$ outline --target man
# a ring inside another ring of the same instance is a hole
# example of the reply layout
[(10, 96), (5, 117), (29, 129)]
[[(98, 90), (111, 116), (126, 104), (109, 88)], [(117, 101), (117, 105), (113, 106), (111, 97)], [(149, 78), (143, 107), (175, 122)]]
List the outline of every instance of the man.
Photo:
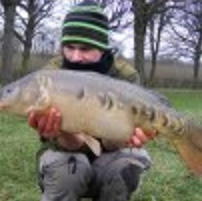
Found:
[[(30, 112), (28, 119), (28, 124), (37, 130), (45, 147), (39, 156), (39, 175), (40, 185), (42, 192), (41, 201), (77, 201), (81, 198), (86, 196), (91, 197), (96, 201), (124, 201), (128, 200), (132, 192), (136, 190), (140, 180), (141, 173), (150, 166), (150, 158), (144, 149), (130, 148), (121, 149), (118, 145), (111, 142), (100, 141), (102, 146), (103, 154), (99, 157), (95, 156), (83, 142), (82, 134), (72, 135), (66, 135), (65, 139), (60, 140), (59, 133), (62, 118), (57, 108), (51, 108), (46, 115), (41, 115), (37, 114), (33, 111)], [(109, 30), (107, 17), (103, 13), (100, 7), (93, 3), (89, 4), (82, 3), (76, 6), (67, 14), (63, 24), (61, 43), (61, 62), (55, 61), (48, 65), (49, 68), (56, 68), (69, 69), (77, 71), (93, 71), (133, 82), (135, 82), (137, 75), (135, 70), (126, 66), (114, 67), (114, 58), (108, 44), (108, 38)], [(134, 128), (134, 133), (131, 133), (131, 139), (128, 139), (128, 145), (132, 147), (140, 147), (147, 142), (149, 138), (153, 138), (156, 133), (147, 133), (147, 135), (139, 128)], [(55, 142), (49, 139), (56, 139)]]

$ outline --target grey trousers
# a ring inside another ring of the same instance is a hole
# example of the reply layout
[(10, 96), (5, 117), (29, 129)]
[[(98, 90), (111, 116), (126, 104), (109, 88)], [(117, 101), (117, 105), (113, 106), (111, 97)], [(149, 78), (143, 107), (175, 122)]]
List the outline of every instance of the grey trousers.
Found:
[(94, 200), (99, 201), (124, 201), (128, 200), (130, 195), (138, 186), (141, 173), (150, 167), (151, 161), (146, 151), (142, 149), (124, 149), (117, 151), (103, 154), (99, 157), (91, 164), (86, 156), (81, 153), (76, 153), (56, 151), (48, 149), (41, 155), (39, 163), (39, 184), (42, 190), (41, 201), (77, 201), (84, 197), (90, 197)]

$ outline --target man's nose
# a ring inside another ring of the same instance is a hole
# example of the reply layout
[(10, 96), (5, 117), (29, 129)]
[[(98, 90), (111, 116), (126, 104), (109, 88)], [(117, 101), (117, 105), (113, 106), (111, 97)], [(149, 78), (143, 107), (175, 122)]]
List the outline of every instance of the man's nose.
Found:
[(81, 51), (76, 49), (75, 51), (74, 49), (71, 60), (74, 62), (79, 62), (83, 60), (83, 56)]

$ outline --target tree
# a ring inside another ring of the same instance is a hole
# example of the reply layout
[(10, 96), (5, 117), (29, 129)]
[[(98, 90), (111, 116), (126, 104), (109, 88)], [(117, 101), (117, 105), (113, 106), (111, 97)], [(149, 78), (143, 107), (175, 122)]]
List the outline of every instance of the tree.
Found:
[[(183, 7), (179, 10), (179, 9), (175, 12), (177, 13), (174, 20), (172, 22), (172, 29), (175, 34), (175, 41), (174, 39), (175, 44), (174, 47), (177, 51), (179, 55), (180, 56), (184, 58), (190, 58), (193, 62), (193, 76), (194, 86), (197, 85), (198, 81), (198, 77), (200, 66), (200, 61), (202, 54), (202, 5), (202, 1), (192, 0), (187, 0), (187, 1), (183, 3)], [(178, 43), (176, 43), (177, 40)]]
[(19, 7), (24, 10), (27, 14), (27, 19), (18, 12), (17, 14), (19, 22), (21, 26), (21, 30), (15, 30), (15, 36), (20, 40), (23, 45), (22, 64), (22, 68), (25, 73), (28, 70), (30, 57), (32, 45), (32, 41), (36, 34), (38, 34), (39, 29), (44, 19), (49, 16), (50, 12), (52, 9), (54, 5), (55, 0), (40, 0), (42, 1), (34, 0), (30, 0), (26, 1), (22, 1)]
[(15, 19), (16, 11), (16, 7), (20, 1), (21, 0), (1, 0), (1, 3), (3, 7), (4, 11), (4, 32), (3, 36), (2, 53), (2, 65), (0, 75), (1, 82), (4, 83), (12, 80), (13, 72), (13, 48), (14, 28)]
[(134, 14), (134, 42), (135, 46), (134, 53), (135, 57), (134, 58), (134, 62), (138, 71), (139, 71), (140, 75), (141, 82), (143, 83), (145, 79), (144, 64), (144, 45), (146, 32), (146, 28), (148, 23), (148, 3), (145, 1), (147, 0), (132, 0), (132, 5), (133, 5), (132, 9)]
[(161, 37), (163, 33), (163, 29), (169, 24), (170, 20), (171, 17), (172, 19), (172, 10), (170, 6), (166, 6), (166, 1), (164, 5), (163, 3), (161, 6), (161, 12), (155, 14), (154, 12), (152, 19), (150, 19), (149, 24), (148, 30), (149, 32), (149, 37), (151, 57), (151, 70), (149, 76), (149, 81), (151, 85), (154, 79), (156, 68), (157, 63), (157, 59), (161, 42), (162, 37)]
[[(134, 50), (136, 68), (139, 70), (141, 79), (142, 80), (142, 84), (144, 84), (145, 80), (145, 76), (144, 61), (145, 57), (144, 53), (145, 47), (145, 38), (147, 33), (147, 29), (149, 25), (150, 21), (151, 23), (151, 27), (155, 16), (159, 15), (165, 12), (171, 4), (169, 4), (173, 1), (169, 0), (131, 0), (132, 2), (132, 8), (134, 15), (134, 34), (135, 52)], [(159, 41), (160, 39), (160, 34), (159, 36)]]

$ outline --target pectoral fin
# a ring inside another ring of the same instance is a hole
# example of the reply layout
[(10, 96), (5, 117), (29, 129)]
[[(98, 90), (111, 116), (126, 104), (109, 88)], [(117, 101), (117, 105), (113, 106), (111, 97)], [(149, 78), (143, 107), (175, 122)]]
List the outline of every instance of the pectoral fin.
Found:
[(36, 101), (34, 105), (32, 105), (28, 108), (26, 112), (28, 113), (31, 109), (32, 110), (39, 112), (42, 112), (49, 108), (51, 104), (50, 96), (47, 90), (42, 86), (40, 86), (39, 93), (40, 95)]
[(40, 111), (38, 112), (43, 111), (49, 107), (50, 107), (51, 103), (51, 98), (49, 93), (48, 88), (51, 88), (53, 86), (51, 78), (47, 76), (37, 75), (36, 78), (37, 83), (39, 88), (39, 92), (38, 97), (34, 105), (30, 106), (30, 108), (28, 108), (28, 112), (30, 110)]
[(96, 139), (88, 135), (84, 135), (84, 140), (87, 145), (97, 157), (98, 156), (101, 154), (101, 147), (100, 142)]

